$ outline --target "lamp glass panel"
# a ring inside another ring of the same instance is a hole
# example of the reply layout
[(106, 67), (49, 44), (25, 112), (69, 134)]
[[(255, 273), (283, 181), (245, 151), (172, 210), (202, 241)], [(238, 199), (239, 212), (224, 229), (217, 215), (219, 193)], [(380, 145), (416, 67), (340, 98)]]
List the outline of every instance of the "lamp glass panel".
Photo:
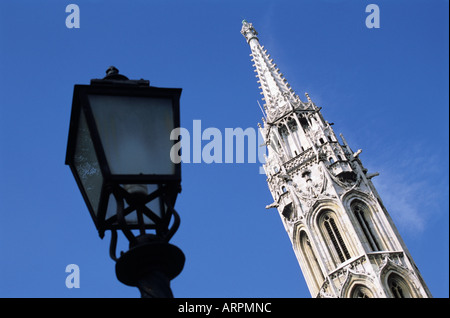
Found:
[[(109, 195), (108, 205), (106, 211), (106, 215), (105, 219), (107, 220), (117, 215), (117, 204), (113, 195)], [(161, 210), (160, 197), (156, 197), (155, 199), (147, 203), (146, 206), (148, 208), (155, 214), (159, 217), (165, 212)], [(138, 220), (137, 216), (136, 211), (134, 211), (125, 216), (125, 220), (127, 224), (132, 227), (138, 225)], [(158, 189), (158, 185), (154, 184), (147, 184), (149, 185), (144, 185), (147, 189), (147, 193), (149, 194)], [(143, 216), (143, 220), (145, 225), (152, 225), (155, 223), (151, 219), (144, 215)], [(166, 206), (164, 203), (164, 209)], [(125, 205), (125, 209), (126, 207), (129, 205)]]
[(90, 135), (85, 116), (83, 111), (81, 111), (79, 119), (78, 130), (76, 141), (75, 151), (73, 160), (76, 171), (81, 182), (90, 204), (95, 214), (97, 215), (103, 179), (98, 160), (95, 151), (93, 143)]
[(112, 174), (123, 175), (171, 175), (175, 174), (175, 166), (170, 157), (170, 151), (175, 142), (170, 139), (170, 134), (174, 127), (172, 100), (168, 98), (96, 95), (88, 95), (91, 107), (109, 167)]

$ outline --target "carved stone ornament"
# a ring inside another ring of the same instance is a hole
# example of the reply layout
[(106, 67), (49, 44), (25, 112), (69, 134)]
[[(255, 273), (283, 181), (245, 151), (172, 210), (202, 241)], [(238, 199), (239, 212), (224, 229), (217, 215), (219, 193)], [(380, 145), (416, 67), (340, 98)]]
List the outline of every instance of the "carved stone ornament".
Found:
[(339, 291), (339, 297), (341, 298), (345, 298), (349, 296), (348, 293), (350, 288), (355, 281), (360, 282), (362, 285), (367, 286), (371, 286), (373, 283), (373, 277), (370, 275), (365, 271), (356, 271), (352, 269), (348, 268), (345, 271), (345, 279), (341, 286), (336, 286)]
[(319, 167), (319, 172), (318, 176), (313, 179), (318, 181), (313, 181), (311, 177), (311, 171), (307, 168), (302, 170), (302, 176), (306, 181), (306, 186), (301, 187), (297, 184), (293, 182), (292, 185), (296, 195), (301, 200), (303, 204), (309, 208), (313, 206), (313, 205), (317, 200), (322, 199), (336, 198), (336, 196), (330, 194), (325, 191), (327, 186), (327, 180), (325, 176), (321, 167)]
[(353, 190), (354, 189), (360, 185), (362, 179), (360, 175), (358, 174), (356, 175), (356, 179), (346, 178), (335, 176), (329, 168), (327, 168), (328, 172), (328, 173), (331, 178), (336, 184), (342, 188), (347, 191)]
[(389, 269), (400, 270), (413, 274), (415, 274), (407, 268), (400, 260), (400, 257), (396, 257), (393, 255), (398, 254), (402, 257), (403, 257), (403, 253), (385, 253), (381, 254), (382, 262), (380, 265), (377, 270), (379, 276), (381, 272), (386, 271)]

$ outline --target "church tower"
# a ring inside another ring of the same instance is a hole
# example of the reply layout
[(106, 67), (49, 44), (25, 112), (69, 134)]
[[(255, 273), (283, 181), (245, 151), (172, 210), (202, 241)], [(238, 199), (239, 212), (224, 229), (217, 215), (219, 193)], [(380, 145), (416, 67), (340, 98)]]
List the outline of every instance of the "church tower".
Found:
[(293, 90), (259, 41), (258, 34), (252, 24), (244, 20), (241, 31), (250, 47), (252, 59), (264, 103), (264, 113), (263, 124), (258, 124), (268, 150), (264, 169), (274, 202), (266, 207), (277, 209), (291, 242), (312, 297), (386, 297), (391, 298), (432, 297), (404, 242), (401, 238), (371, 180), (379, 173), (369, 173), (359, 158), (361, 150), (353, 151), (341, 134), (339, 140), (332, 128), (332, 124), (324, 119), (320, 110), (306, 93), (306, 101), (302, 101)]

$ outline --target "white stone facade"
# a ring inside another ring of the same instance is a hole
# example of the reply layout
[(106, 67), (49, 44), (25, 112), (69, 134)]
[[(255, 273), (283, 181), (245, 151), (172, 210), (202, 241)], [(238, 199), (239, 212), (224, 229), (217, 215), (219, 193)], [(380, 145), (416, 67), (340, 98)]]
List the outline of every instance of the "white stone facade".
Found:
[(432, 297), (429, 291), (370, 179), (378, 173), (368, 173), (358, 157), (361, 150), (354, 152), (342, 136), (338, 139), (331, 126), (322, 116), (320, 110), (306, 93), (306, 101), (302, 101), (289, 85), (259, 41), (258, 34), (252, 24), (244, 20), (241, 31), (250, 47), (252, 59), (263, 96), (265, 117), (259, 127), (268, 150), (265, 168), (268, 185), (274, 200), (267, 208), (277, 208), (290, 239), (312, 297)]

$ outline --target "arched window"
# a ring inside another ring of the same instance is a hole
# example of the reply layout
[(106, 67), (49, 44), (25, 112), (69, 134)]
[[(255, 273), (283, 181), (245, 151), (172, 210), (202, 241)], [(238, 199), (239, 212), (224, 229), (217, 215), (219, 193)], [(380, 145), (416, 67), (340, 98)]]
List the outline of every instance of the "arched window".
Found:
[(355, 285), (350, 295), (351, 298), (373, 298), (373, 294), (370, 289), (365, 286), (361, 284), (356, 284), (358, 285)]
[(359, 201), (355, 201), (351, 206), (351, 208), (366, 239), (370, 247), (371, 251), (382, 251), (382, 246), (378, 237), (375, 230), (374, 225), (370, 216), (370, 212), (367, 206), (363, 203)]
[(320, 268), (319, 263), (315, 255), (313, 250), (309, 239), (306, 232), (302, 231), (300, 235), (300, 246), (308, 274), (305, 277), (313, 284), (315, 288), (315, 292), (318, 293), (321, 286), (324, 280), (324, 277)]
[(335, 218), (335, 214), (330, 211), (327, 211), (322, 214), (322, 216), (319, 222), (320, 222), (323, 234), (325, 237), (329, 247), (332, 248), (332, 253), (335, 259), (335, 263), (341, 263), (351, 258), (349, 251), (343, 238), (342, 233), (339, 227), (336, 222)]
[(411, 296), (408, 286), (404, 279), (402, 278), (398, 275), (394, 273), (389, 276), (388, 281), (388, 286), (393, 298), (410, 298)]

